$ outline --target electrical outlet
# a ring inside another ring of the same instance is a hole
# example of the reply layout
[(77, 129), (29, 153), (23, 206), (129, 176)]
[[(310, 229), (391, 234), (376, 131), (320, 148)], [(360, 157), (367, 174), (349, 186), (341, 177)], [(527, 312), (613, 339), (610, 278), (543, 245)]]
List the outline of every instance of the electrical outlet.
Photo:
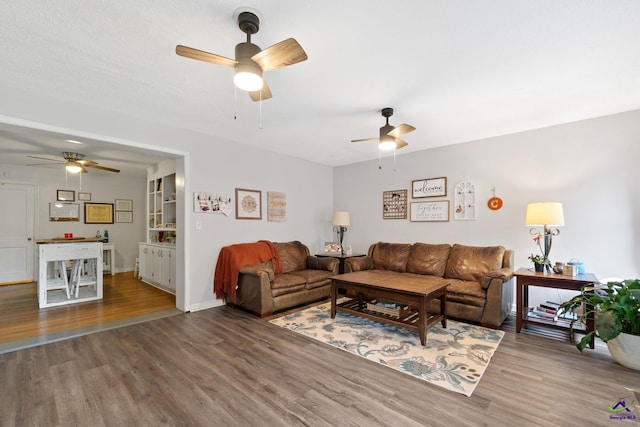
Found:
[(198, 220), (195, 222), (195, 226), (196, 230), (201, 230), (202, 228), (202, 221)]

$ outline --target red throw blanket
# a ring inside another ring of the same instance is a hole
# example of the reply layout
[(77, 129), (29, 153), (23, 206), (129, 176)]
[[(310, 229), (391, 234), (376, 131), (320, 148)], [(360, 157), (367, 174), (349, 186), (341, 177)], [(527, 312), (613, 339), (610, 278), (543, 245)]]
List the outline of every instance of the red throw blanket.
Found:
[(217, 299), (224, 299), (225, 295), (229, 296), (234, 303), (236, 300), (236, 289), (238, 282), (239, 271), (243, 266), (257, 264), (271, 259), (274, 263), (276, 273), (280, 273), (282, 269), (281, 259), (273, 243), (264, 239), (255, 243), (247, 243), (231, 245), (222, 248), (218, 257), (214, 277), (214, 291)]

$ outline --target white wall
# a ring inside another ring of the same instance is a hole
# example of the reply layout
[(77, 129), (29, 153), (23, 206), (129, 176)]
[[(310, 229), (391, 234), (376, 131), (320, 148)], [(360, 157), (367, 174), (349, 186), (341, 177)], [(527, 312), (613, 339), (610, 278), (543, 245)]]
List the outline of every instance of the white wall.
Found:
[[(91, 170), (82, 176), (81, 188), (79, 176), (70, 174), (66, 178), (64, 167), (21, 167), (1, 164), (0, 175), (3, 181), (35, 184), (36, 192), (35, 239), (48, 239), (58, 237), (63, 237), (64, 233), (73, 233), (75, 237), (94, 237), (98, 229), (102, 233), (108, 229), (110, 243), (115, 244), (115, 272), (132, 271), (138, 252), (137, 243), (144, 238), (145, 210), (145, 176), (133, 176)], [(115, 203), (115, 199), (128, 199), (133, 201), (133, 223), (97, 224), (84, 224), (84, 202), (77, 199), (79, 191), (91, 193), (91, 203)], [(80, 221), (53, 222), (49, 220), (49, 202), (56, 202), (57, 189), (73, 190), (80, 209)]]
[[(554, 240), (550, 256), (553, 261), (567, 261), (575, 257), (584, 262), (586, 269), (600, 278), (612, 277), (631, 278), (640, 277), (640, 169), (637, 162), (640, 157), (640, 110), (616, 115), (397, 156), (395, 173), (392, 158), (382, 158), (382, 171), (375, 161), (334, 168), (334, 204), (336, 209), (350, 211), (352, 225), (346, 233), (345, 243), (353, 246), (354, 251), (366, 251), (370, 244), (377, 241), (405, 242), (460, 243), (472, 245), (501, 245), (515, 250), (515, 267), (531, 267), (527, 255), (539, 252), (524, 222), (527, 202), (556, 201), (563, 203), (566, 224)], [(479, 218), (474, 221), (454, 221), (452, 212), (450, 222), (429, 223), (382, 219), (382, 191), (406, 188), (411, 199), (411, 180), (445, 176), (448, 181), (448, 196), (432, 200), (454, 200), (454, 188), (459, 181), (467, 180), (475, 184)], [(504, 202), (503, 208), (492, 212), (486, 205), (493, 187)], [(558, 298), (558, 293), (546, 294), (535, 288), (531, 294), (536, 298)], [(419, 129), (407, 139), (420, 137)]]

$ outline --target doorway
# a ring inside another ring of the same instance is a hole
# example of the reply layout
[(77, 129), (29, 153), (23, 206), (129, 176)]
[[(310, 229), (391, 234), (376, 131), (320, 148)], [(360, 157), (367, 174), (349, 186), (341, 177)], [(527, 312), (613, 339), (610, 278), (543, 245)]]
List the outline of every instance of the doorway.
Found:
[(0, 284), (19, 283), (31, 282), (34, 277), (34, 264), (35, 242), (34, 238), (35, 198), (35, 192), (34, 185), (17, 183), (3, 182), (0, 185), (0, 219)]

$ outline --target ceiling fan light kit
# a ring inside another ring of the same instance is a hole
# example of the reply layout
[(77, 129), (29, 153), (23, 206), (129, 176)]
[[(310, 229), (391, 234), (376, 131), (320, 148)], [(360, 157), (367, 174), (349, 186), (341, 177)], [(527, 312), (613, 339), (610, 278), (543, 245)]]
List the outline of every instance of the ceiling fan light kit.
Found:
[(79, 163), (75, 162), (69, 162), (65, 167), (68, 172), (76, 174), (82, 172), (86, 172), (86, 168), (85, 170)]
[(379, 129), (379, 138), (368, 138), (351, 140), (351, 142), (365, 142), (378, 140), (379, 144), (378, 147), (380, 151), (388, 151), (405, 147), (408, 143), (398, 138), (415, 130), (415, 127), (407, 124), (402, 124), (397, 127), (389, 124), (389, 118), (393, 115), (394, 111), (393, 108), (387, 107), (381, 110), (381, 114), (386, 120), (386, 124)]

